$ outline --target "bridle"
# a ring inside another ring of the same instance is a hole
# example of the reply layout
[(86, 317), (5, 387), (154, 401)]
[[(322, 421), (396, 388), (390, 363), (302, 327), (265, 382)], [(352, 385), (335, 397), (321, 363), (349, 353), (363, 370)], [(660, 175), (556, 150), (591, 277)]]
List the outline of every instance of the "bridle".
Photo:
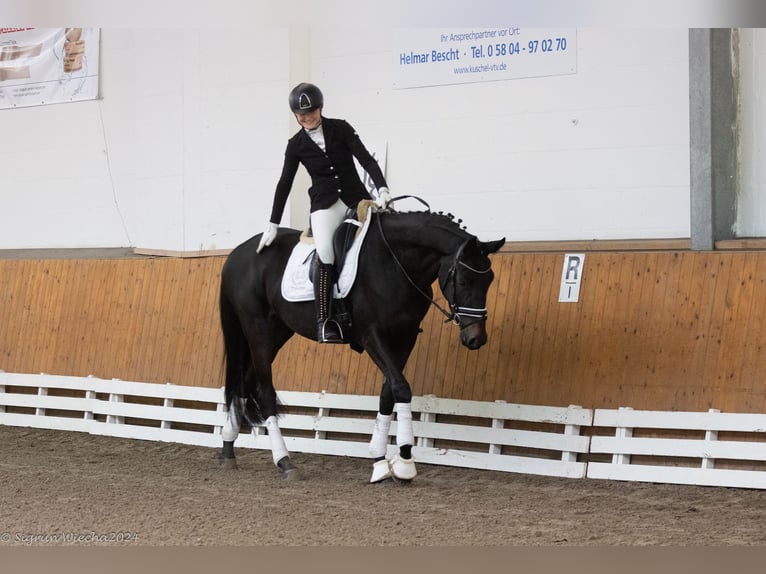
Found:
[[(382, 239), (394, 261), (412, 287), (425, 298), (446, 317), (445, 323), (451, 322), (463, 328), (477, 321), (485, 320), (488, 316), (487, 308), (474, 308), (459, 305), (457, 301), (457, 277), (458, 265), (476, 274), (487, 274), (491, 269), (491, 265), (485, 270), (478, 270), (470, 266), (460, 259), (462, 254), (470, 239), (463, 242), (456, 252), (451, 266), (447, 273), (447, 280), (452, 279), (454, 303), (448, 299), (449, 311), (440, 306), (435, 300), (421, 289), (411, 278), (391, 247), (384, 233), (380, 217), (376, 217), (377, 225)], [(418, 200), (426, 206), (430, 213), (430, 208), (425, 201), (415, 196), (401, 196), (394, 198), (391, 202), (402, 198), (411, 197)], [(473, 321), (463, 322), (467, 319), (475, 319)]]
[(449, 319), (458, 325), (463, 325), (463, 318), (470, 318), (479, 321), (484, 320), (488, 317), (487, 307), (475, 308), (462, 306), (458, 304), (457, 273), (458, 265), (476, 274), (487, 274), (491, 269), (491, 264), (484, 270), (478, 270), (470, 266), (460, 259), (460, 257), (469, 240), (466, 240), (460, 247), (456, 253), (452, 265), (447, 274), (447, 281), (452, 277), (454, 303), (448, 300), (451, 312)]

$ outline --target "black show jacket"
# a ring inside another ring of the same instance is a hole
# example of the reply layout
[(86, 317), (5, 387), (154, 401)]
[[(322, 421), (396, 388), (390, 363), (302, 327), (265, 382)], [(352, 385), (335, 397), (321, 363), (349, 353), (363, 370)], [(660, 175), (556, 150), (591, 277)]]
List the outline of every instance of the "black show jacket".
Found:
[(358, 175), (353, 160), (354, 156), (372, 179), (377, 189), (387, 186), (384, 176), (377, 162), (364, 146), (355, 130), (346, 120), (322, 117), (321, 124), (324, 136), (326, 152), (321, 149), (303, 129), (288, 140), (282, 172), (276, 188), (270, 221), (276, 224), (280, 223), (298, 166), (302, 163), (311, 177), (312, 184), (308, 191), (310, 199), (310, 212), (331, 207), (339, 198), (347, 205), (353, 208), (361, 199), (371, 199), (370, 195)]

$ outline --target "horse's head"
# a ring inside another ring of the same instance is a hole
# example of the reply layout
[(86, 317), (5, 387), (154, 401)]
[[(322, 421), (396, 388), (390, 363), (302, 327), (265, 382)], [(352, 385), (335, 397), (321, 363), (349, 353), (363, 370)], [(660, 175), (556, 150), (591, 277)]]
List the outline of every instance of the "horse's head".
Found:
[(439, 281), (441, 290), (448, 302), (455, 322), (459, 325), (461, 344), (473, 350), (478, 349), (487, 342), (486, 322), (487, 314), (486, 300), (488, 289), (494, 277), (488, 255), (497, 252), (504, 243), (506, 239), (490, 242), (482, 242), (471, 236), (459, 248), (455, 253), (444, 258), (439, 273)]

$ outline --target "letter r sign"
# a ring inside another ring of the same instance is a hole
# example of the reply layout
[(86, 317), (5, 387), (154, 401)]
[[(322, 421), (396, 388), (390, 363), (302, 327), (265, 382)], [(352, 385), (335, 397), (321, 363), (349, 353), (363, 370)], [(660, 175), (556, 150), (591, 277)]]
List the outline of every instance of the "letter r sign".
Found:
[(564, 259), (559, 297), (559, 302), (578, 302), (580, 286), (584, 264), (585, 254), (565, 254)]

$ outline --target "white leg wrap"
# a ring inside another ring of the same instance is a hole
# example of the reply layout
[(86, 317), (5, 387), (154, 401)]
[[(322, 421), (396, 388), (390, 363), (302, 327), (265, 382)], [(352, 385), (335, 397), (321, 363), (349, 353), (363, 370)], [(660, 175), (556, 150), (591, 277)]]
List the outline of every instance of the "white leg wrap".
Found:
[(369, 447), (369, 452), (373, 458), (383, 457), (386, 455), (392, 416), (378, 413), (376, 417), (375, 426), (372, 435)]
[(237, 437), (239, 435), (241, 423), (237, 414), (237, 410), (230, 406), (227, 413), (226, 420), (221, 432), (223, 441), (230, 442), (234, 441)]
[(395, 403), (395, 410), (397, 414), (397, 446), (410, 445), (414, 445), (414, 435), (412, 421), (411, 403)]
[(287, 449), (275, 416), (271, 416), (265, 421), (271, 444), (273, 460), (275, 464), (280, 460), (286, 456), (290, 456)]

